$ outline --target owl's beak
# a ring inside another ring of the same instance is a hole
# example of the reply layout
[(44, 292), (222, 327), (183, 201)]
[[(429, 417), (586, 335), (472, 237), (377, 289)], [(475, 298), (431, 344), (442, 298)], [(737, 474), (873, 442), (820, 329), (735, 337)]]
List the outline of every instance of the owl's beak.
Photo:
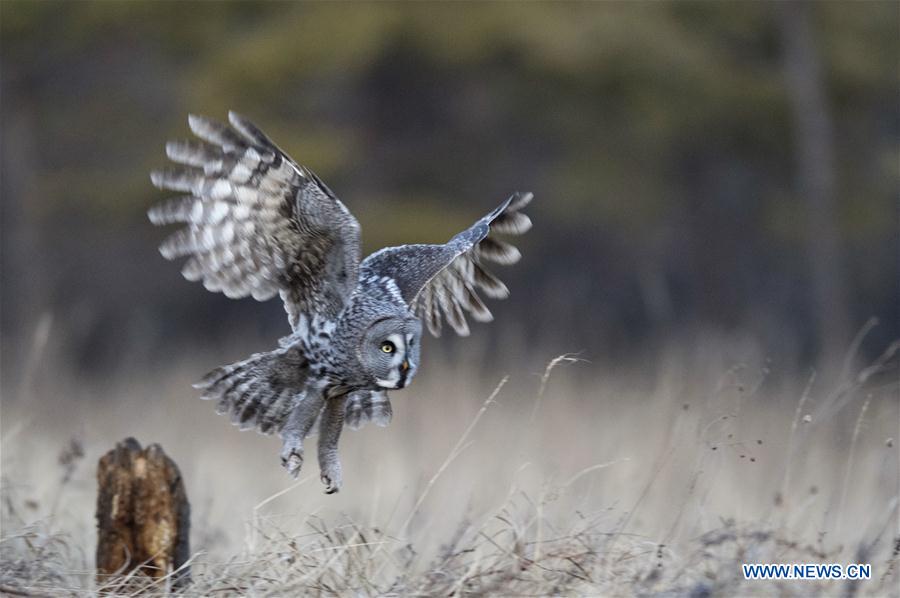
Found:
[(401, 364), (401, 366), (400, 366), (402, 371), (405, 372), (409, 369), (409, 364), (408, 360), (404, 360)]

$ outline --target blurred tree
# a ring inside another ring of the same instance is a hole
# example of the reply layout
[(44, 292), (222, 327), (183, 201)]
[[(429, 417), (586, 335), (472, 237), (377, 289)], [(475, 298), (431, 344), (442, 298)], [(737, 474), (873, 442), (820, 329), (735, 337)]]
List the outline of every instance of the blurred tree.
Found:
[(784, 66), (787, 91), (792, 111), (798, 194), (803, 197), (806, 205), (806, 239), (808, 264), (811, 281), (810, 303), (814, 315), (816, 343), (827, 362), (836, 359), (845, 351), (850, 341), (844, 270), (835, 183), (836, 167), (832, 118), (822, 71), (821, 61), (810, 23), (810, 4), (802, 1), (777, 3), (778, 17), (784, 51)]
[(271, 335), (286, 328), (280, 306), (231, 301), (188, 283), (154, 251), (163, 233), (148, 225), (144, 212), (160, 195), (148, 184), (147, 171), (162, 164), (164, 140), (186, 135), (185, 114), (194, 111), (222, 117), (230, 107), (254, 119), (296, 159), (313, 169), (343, 198), (363, 224), (365, 248), (447, 238), (513, 189), (533, 189), (535, 228), (526, 241), (523, 264), (508, 273), (512, 294), (486, 338), (502, 338), (496, 327), (510, 326), (510, 336), (547, 345), (546, 351), (622, 352), (640, 348), (655, 337), (699, 327), (751, 330), (769, 347), (801, 345), (812, 358), (823, 341), (839, 345), (848, 331), (874, 314), (882, 318), (881, 340), (898, 336), (896, 222), (900, 118), (896, 104), (900, 47), (894, 1), (810, 3), (799, 8), (768, 3), (290, 3), (30, 2), (0, 1), (0, 159), (3, 358), (7, 364), (41, 312), (54, 313), (56, 347), (81, 368), (118, 359), (162, 359), (173, 346), (220, 334), (222, 318)]

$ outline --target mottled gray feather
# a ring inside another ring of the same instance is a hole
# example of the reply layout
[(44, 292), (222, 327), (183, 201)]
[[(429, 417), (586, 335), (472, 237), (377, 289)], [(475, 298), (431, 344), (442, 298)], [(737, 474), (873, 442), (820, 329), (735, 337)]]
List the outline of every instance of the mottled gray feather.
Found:
[[(390, 399), (386, 392), (380, 391), (361, 390), (352, 392), (347, 395), (345, 402), (344, 426), (356, 431), (369, 423), (382, 427), (388, 426), (392, 418), (392, 407)], [(319, 434), (320, 419), (318, 417), (309, 435)]]
[(362, 276), (386, 276), (395, 280), (404, 298), (416, 314), (423, 319), (430, 332), (437, 337), (441, 331), (441, 321), (445, 319), (458, 334), (465, 336), (470, 332), (465, 316), (466, 311), (479, 321), (490, 321), (493, 317), (477, 293), (482, 290), (488, 297), (500, 299), (508, 297), (508, 288), (484, 267), (485, 261), (506, 265), (516, 263), (521, 257), (519, 250), (509, 243), (495, 237), (495, 233), (518, 235), (530, 230), (531, 222), (521, 211), (532, 199), (532, 193), (516, 193), (496, 209), (444, 245), (409, 245), (384, 249), (369, 256), (362, 264)]
[(217, 401), (217, 413), (230, 415), (233, 423), (244, 429), (256, 428), (267, 434), (280, 431), (294, 405), (303, 398), (306, 386), (316, 381), (310, 379), (310, 364), (298, 346), (293, 346), (269, 352), (255, 354), (243, 361), (214, 369), (194, 386), (203, 391), (201, 399)]
[(205, 117), (189, 116), (190, 129), (203, 141), (172, 141), (166, 147), (168, 157), (180, 166), (154, 172), (150, 177), (156, 186), (192, 194), (159, 204), (149, 211), (151, 222), (160, 225), (178, 222), (189, 225), (171, 235), (159, 249), (168, 260), (191, 255), (182, 272), (187, 279), (202, 281), (206, 288), (235, 298), (250, 296), (262, 301), (281, 294), (292, 326), (296, 327), (301, 314), (319, 313), (328, 317), (336, 317), (356, 283), (360, 256), (358, 222), (315, 174), (293, 161), (254, 125), (233, 112), (229, 114), (230, 126)]

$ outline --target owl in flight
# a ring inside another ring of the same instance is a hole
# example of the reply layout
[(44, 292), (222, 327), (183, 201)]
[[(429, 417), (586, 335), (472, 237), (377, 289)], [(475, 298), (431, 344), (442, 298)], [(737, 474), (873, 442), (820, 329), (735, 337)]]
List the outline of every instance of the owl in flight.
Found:
[(321, 478), (328, 493), (338, 492), (343, 482), (337, 448), (343, 425), (356, 429), (370, 421), (382, 426), (390, 422), (392, 410), (387, 391), (406, 387), (417, 373), (423, 322), (435, 337), (440, 334), (443, 319), (461, 336), (469, 334), (466, 312), (479, 322), (493, 319), (478, 293), (500, 300), (508, 295), (507, 287), (485, 268), (485, 263), (512, 264), (521, 257), (517, 249), (494, 234), (521, 235), (531, 227), (530, 219), (520, 211), (533, 199), (531, 193), (517, 193), (445, 244), (415, 244), (382, 249), (361, 260), (359, 223), (336, 196), (313, 172), (293, 161), (253, 124), (231, 111), (228, 125), (201, 116), (189, 116), (189, 127), (201, 141), (170, 141), (166, 146), (167, 157), (180, 166), (151, 173), (153, 185), (185, 194), (150, 208), (148, 215), (153, 224), (186, 223), (159, 247), (165, 259), (189, 257), (182, 270), (184, 277), (233, 298), (251, 296), (260, 302), (281, 295), (292, 331), (275, 349), (211, 371), (195, 386), (203, 391), (202, 398), (217, 401), (217, 413), (229, 415), (240, 428), (279, 434), (283, 441), (280, 461), (292, 476), (297, 477), (304, 460), (303, 439), (318, 430), (318, 456)]

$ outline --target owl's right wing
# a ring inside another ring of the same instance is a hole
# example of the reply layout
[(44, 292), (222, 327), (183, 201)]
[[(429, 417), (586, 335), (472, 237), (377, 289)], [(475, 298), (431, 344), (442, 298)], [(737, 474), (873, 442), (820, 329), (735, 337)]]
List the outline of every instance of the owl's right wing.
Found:
[(358, 221), (315, 174), (293, 161), (254, 125), (234, 112), (229, 113), (230, 126), (204, 117), (189, 116), (190, 129), (203, 141), (174, 141), (166, 144), (167, 157), (181, 166), (152, 173), (151, 179), (156, 187), (187, 193), (151, 208), (148, 213), (153, 224), (187, 223), (160, 245), (161, 254), (168, 259), (190, 256), (181, 272), (189, 280), (202, 280), (205, 287), (233, 298), (250, 296), (262, 302), (280, 293), (292, 327), (296, 329), (301, 314), (319, 313), (331, 317), (338, 313), (356, 284), (360, 257), (360, 233)]
[[(314, 376), (308, 360), (296, 345), (287, 345), (273, 351), (257, 353), (242, 361), (214, 369), (193, 386), (204, 391), (201, 398), (215, 401), (217, 413), (230, 416), (232, 423), (244, 430), (255, 429), (263, 434), (281, 433), (293, 411), (302, 401), (309, 401), (328, 393), (328, 386)], [(383, 427), (390, 423), (392, 415), (391, 401), (384, 390), (359, 390), (348, 393), (345, 403), (344, 425), (355, 430), (370, 422)], [(310, 434), (317, 433), (321, 413), (310, 414), (317, 419), (311, 425)]]
[(430, 332), (439, 337), (444, 317), (457, 334), (464, 336), (470, 334), (465, 315), (466, 311), (477, 321), (491, 321), (492, 315), (479, 296), (479, 291), (491, 298), (502, 299), (508, 296), (508, 288), (485, 267), (486, 261), (504, 265), (516, 263), (522, 257), (517, 248), (505, 241), (497, 238), (497, 234), (520, 235), (531, 229), (531, 220), (521, 211), (533, 198), (532, 193), (516, 193), (491, 212), (443, 245), (408, 245), (383, 249), (367, 257), (362, 264), (363, 276), (386, 276), (394, 280), (404, 300), (418, 316), (424, 320)]

